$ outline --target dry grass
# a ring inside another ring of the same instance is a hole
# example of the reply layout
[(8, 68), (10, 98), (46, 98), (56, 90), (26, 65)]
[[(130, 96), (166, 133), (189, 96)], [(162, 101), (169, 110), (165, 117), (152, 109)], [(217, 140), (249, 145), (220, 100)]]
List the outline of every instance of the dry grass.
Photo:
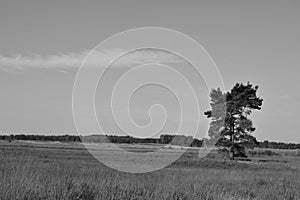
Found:
[(228, 161), (219, 161), (215, 159), (197, 159), (197, 155), (191, 151), (175, 163), (167, 168), (154, 172), (143, 174), (133, 174), (118, 172), (100, 164), (94, 159), (83, 148), (38, 148), (19, 145), (15, 146), (1, 144), (0, 149), (0, 200), (26, 199), (30, 200), (41, 199), (79, 199), (86, 200), (101, 199), (105, 200), (114, 199), (154, 199), (165, 200), (170, 199), (220, 200), (224, 199), (239, 200), (259, 199), (266, 200), (285, 200), (300, 199), (300, 173), (296, 168), (292, 168), (290, 163), (265, 162), (249, 163), (239, 163)]

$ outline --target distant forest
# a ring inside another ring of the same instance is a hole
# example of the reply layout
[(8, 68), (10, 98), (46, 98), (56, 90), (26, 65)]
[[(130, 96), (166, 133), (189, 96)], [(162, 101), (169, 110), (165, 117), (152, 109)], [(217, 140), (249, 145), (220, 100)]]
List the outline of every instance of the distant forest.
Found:
[[(10, 142), (13, 141), (23, 140), (26, 141), (47, 141), (70, 142), (97, 142), (102, 143), (106, 142), (119, 143), (126, 143), (130, 144), (135, 143), (146, 143), (163, 144), (167, 144), (184, 146), (197, 147), (201, 147), (203, 143), (203, 140), (196, 139), (191, 136), (177, 135), (170, 135), (166, 134), (162, 135), (158, 138), (136, 138), (128, 136), (104, 135), (74, 136), (76, 135), (36, 135), (14, 134), (9, 135), (0, 135), (0, 140), (5, 140)], [(300, 149), (300, 144), (291, 143), (275, 142), (271, 142), (267, 140), (262, 142), (258, 142), (255, 146), (260, 148), (281, 149)]]

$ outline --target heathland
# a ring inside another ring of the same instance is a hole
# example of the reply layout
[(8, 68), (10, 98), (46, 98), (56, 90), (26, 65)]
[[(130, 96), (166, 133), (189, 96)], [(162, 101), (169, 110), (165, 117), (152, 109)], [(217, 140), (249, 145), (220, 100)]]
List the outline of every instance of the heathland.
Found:
[[(0, 141), (0, 200), (28, 199), (26, 200), (45, 199), (78, 199), (86, 200), (101, 199), (105, 200), (114, 199), (133, 199), (137, 200), (144, 199), (170, 200), (174, 199), (217, 200), (247, 200), (254, 199), (271, 200), (300, 199), (300, 153), (296, 150), (254, 149), (248, 151), (248, 161), (232, 161), (228, 159), (219, 152), (213, 151), (204, 158), (199, 158), (199, 148), (188, 149), (175, 163), (157, 171), (140, 174), (134, 174), (117, 171), (102, 164), (89, 153), (80, 142), (67, 143), (57, 142), (48, 142)], [(142, 153), (157, 149), (161, 145), (141, 144), (123, 144), (121, 148)], [(135, 164), (139, 165), (139, 160), (135, 160)], [(168, 147), (172, 151), (172, 146)]]

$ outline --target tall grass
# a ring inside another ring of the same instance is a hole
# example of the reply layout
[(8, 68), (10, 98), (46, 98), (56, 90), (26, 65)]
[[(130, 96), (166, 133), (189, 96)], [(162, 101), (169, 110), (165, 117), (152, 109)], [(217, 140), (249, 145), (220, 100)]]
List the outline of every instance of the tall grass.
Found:
[[(82, 155), (82, 159), (73, 151), (63, 152), (59, 157), (57, 152), (48, 152), (20, 151), (16, 149), (1, 149), (0, 158), (0, 200), (12, 200), (16, 199), (25, 200), (45, 199), (62, 200), (74, 199), (89, 200), (100, 199), (107, 200), (130, 199), (135, 200), (146, 199), (169, 200), (177, 199), (194, 200), (248, 200), (252, 199), (273, 200), (285, 200), (300, 199), (300, 176), (299, 171), (285, 169), (279, 170), (243, 168), (236, 167), (230, 168), (216, 168), (212, 165), (209, 167), (192, 167), (179, 165), (175, 165), (159, 171), (145, 174), (129, 174), (116, 171), (102, 165), (98, 164), (86, 153)], [(66, 160), (66, 155), (70, 158)], [(83, 158), (87, 160), (81, 162)]]

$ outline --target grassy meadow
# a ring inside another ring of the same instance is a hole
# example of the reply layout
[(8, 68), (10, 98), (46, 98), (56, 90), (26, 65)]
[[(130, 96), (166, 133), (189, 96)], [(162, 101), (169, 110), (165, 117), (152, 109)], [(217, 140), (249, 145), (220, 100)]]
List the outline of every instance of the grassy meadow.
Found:
[[(142, 174), (133, 174), (117, 171), (102, 164), (92, 157), (82, 144), (41, 143), (15, 142), (9, 143), (5, 141), (0, 141), (0, 200), (33, 200), (37, 199), (42, 200), (52, 199), (69, 200), (91, 200), (95, 199), (112, 200), (126, 199), (135, 200), (149, 199), (166, 200), (180, 199), (189, 200), (255, 200), (259, 199), (266, 200), (287, 200), (300, 199), (300, 157), (297, 151), (271, 151), (262, 149), (249, 151), (251, 161), (232, 161), (225, 159), (220, 159), (217, 155), (211, 154), (205, 158), (199, 159), (197, 149), (190, 149), (178, 160), (166, 168), (153, 172)], [(137, 145), (138, 151), (142, 151), (143, 145)]]

